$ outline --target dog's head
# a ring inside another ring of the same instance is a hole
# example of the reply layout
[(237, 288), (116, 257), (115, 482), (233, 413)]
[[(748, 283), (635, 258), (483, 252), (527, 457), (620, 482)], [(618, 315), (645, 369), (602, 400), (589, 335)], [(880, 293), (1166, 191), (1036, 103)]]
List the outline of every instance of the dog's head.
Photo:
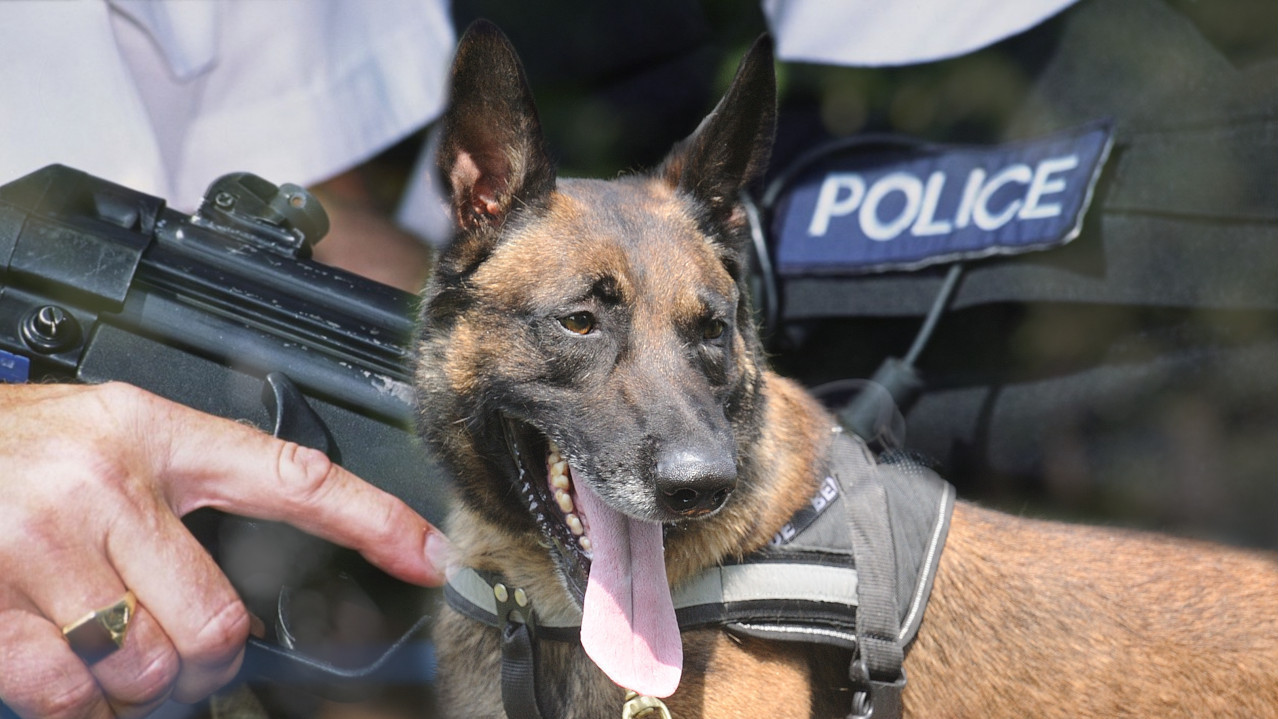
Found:
[(584, 607), (586, 622), (595, 608), (591, 593), (624, 594), (634, 589), (619, 584), (652, 584), (668, 596), (662, 550), (676, 545), (694, 523), (718, 523), (749, 490), (747, 459), (740, 450), (758, 433), (758, 343), (745, 293), (747, 223), (739, 200), (741, 189), (761, 175), (768, 159), (775, 117), (775, 89), (770, 42), (762, 40), (746, 55), (725, 98), (655, 172), (608, 181), (555, 178), (531, 95), (514, 50), (494, 26), (480, 22), (466, 32), (457, 51), (439, 159), (458, 233), (440, 259), (423, 301), (417, 379), (424, 432), (462, 485), (462, 500), (497, 527), (531, 535), (548, 547), (567, 588)]

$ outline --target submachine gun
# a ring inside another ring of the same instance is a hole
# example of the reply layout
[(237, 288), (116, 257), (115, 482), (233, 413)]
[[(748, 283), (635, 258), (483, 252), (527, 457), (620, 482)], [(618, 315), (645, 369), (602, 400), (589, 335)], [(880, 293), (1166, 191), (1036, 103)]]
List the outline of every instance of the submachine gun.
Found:
[[(188, 216), (167, 207), (163, 200), (54, 164), (0, 187), (0, 382), (122, 380), (204, 412), (249, 422), (274, 435), (322, 450), (346, 468), (399, 497), (432, 522), (441, 520), (444, 509), (436, 468), (412, 432), (412, 390), (407, 347), (412, 335), (412, 295), (309, 260), (312, 245), (328, 230), (328, 217), (314, 197), (296, 185), (277, 186), (249, 173), (230, 174), (213, 182), (196, 214)], [(397, 583), (348, 552), (285, 527), (201, 510), (185, 520), (214, 556), (253, 612), (267, 621), (269, 640), (251, 640), (243, 675), (295, 686), (333, 698), (352, 698), (379, 681), (429, 682), (434, 660), (419, 632), (428, 621), (422, 591)], [(352, 605), (372, 617), (376, 642), (362, 632), (357, 645), (332, 641), (333, 615)]]

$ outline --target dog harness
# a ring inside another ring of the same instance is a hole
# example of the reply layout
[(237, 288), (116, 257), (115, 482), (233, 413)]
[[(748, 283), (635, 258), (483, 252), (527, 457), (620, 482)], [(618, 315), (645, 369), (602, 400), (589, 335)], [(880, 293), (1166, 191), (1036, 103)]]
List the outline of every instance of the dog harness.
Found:
[[(904, 655), (921, 623), (947, 533), (955, 495), (954, 488), (926, 467), (895, 451), (875, 457), (862, 440), (835, 427), (829, 472), (815, 496), (774, 537), (768, 546), (738, 562), (712, 567), (675, 588), (673, 598), (680, 630), (720, 627), (729, 632), (758, 638), (839, 646), (854, 652), (849, 674), (855, 691), (851, 717), (900, 717)], [(462, 615), (502, 631), (502, 701), (509, 719), (538, 719), (547, 715), (537, 700), (536, 644), (540, 641), (579, 642), (579, 625), (540, 621), (527, 594), (493, 574), (463, 568), (452, 577), (445, 589), (446, 602)]]

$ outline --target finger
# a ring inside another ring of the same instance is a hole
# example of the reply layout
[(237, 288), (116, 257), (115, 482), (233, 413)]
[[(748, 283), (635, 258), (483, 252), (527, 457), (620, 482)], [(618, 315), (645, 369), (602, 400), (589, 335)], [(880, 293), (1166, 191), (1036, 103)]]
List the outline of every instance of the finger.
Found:
[(107, 556), (125, 583), (140, 597), (146, 597), (146, 607), (169, 642), (180, 667), (173, 678), (172, 698), (182, 702), (198, 701), (233, 679), (242, 661), (244, 648), (252, 623), (246, 608), (237, 593), (205, 549), (194, 539), (168, 507), (157, 507), (146, 522), (124, 521), (113, 523), (108, 529), (106, 539)]
[(117, 651), (93, 664), (90, 669), (106, 697), (114, 714), (119, 717), (143, 717), (158, 707), (170, 696), (182, 665), (177, 652), (159, 623), (140, 599), (123, 646)]
[(441, 533), (400, 500), (362, 480), (331, 462), (323, 453), (283, 441), (237, 423), (220, 420), (214, 425), (203, 415), (176, 405), (170, 417), (172, 441), (168, 448), (171, 503), (180, 515), (203, 506), (261, 519), (283, 521), (328, 540), (360, 551), (368, 560), (401, 579), (427, 585), (443, 584), (449, 546)]
[(0, 700), (23, 719), (67, 719), (84, 717), (105, 719), (112, 716), (112, 712), (92, 674), (71, 650), (58, 627), (41, 615), (29, 601), (23, 599), (17, 607), (8, 595), (0, 612), (0, 686)]
[[(114, 713), (121, 716), (139, 716), (156, 707), (167, 697), (180, 668), (178, 655), (166, 634), (146, 607), (143, 594), (136, 602), (122, 646), (86, 668)], [(63, 551), (58, 554), (57, 571), (41, 573), (23, 587), (32, 604), (58, 632), (57, 637), (70, 653), (78, 671), (86, 667), (84, 660), (75, 653), (61, 629), (78, 621), (87, 614), (118, 603), (127, 591), (123, 582), (96, 548), (87, 548), (82, 551)]]

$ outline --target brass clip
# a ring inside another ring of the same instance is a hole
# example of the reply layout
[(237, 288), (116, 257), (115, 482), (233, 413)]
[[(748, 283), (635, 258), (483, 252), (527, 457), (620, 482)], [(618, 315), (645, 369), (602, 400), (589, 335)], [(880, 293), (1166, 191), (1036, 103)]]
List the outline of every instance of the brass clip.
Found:
[(655, 697), (639, 695), (633, 691), (628, 691), (626, 695), (622, 710), (622, 719), (671, 719), (670, 712), (662, 700)]

